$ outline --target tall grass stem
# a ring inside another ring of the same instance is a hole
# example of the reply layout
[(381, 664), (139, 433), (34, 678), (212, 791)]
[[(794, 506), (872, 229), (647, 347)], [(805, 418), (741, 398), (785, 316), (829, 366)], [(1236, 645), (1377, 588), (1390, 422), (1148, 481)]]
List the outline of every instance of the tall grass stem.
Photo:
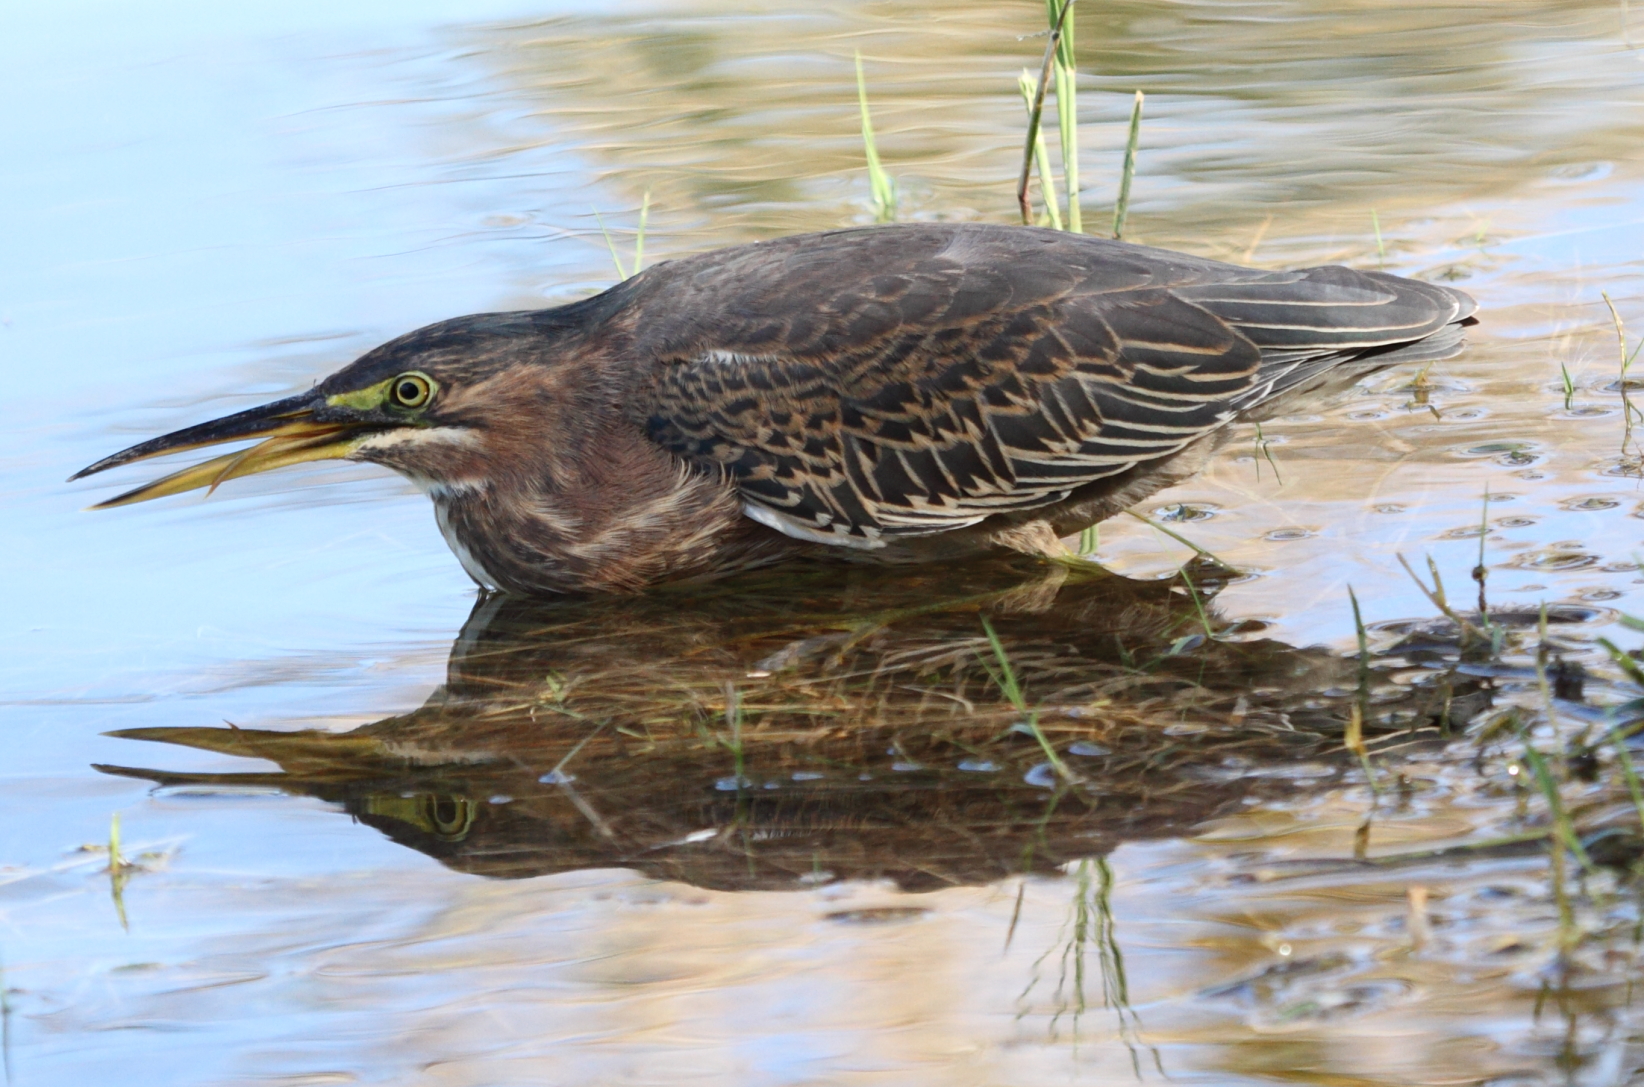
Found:
[(1624, 737), (1619, 731), (1611, 733), (1612, 741), (1616, 749), (1616, 759), (1638, 815), (1641, 829), (1644, 829), (1644, 789), (1634, 766)]
[(1034, 148), (1040, 138), (1044, 98), (1052, 74), (1063, 33), (1063, 23), (1070, 15), (1074, 0), (1067, 0), (1057, 17), (1053, 19), (1050, 36), (1043, 59), (1034, 100), (1029, 119), (1017, 189), (1017, 201), (1023, 225), (1034, 225), (1028, 195), (1028, 187), (1034, 160)]
[(1148, 525), (1157, 531), (1194, 551), (1198, 555), (1221, 566), (1227, 570), (1234, 572), (1237, 568), (1180, 534), (1133, 510), (1125, 510), (1128, 515)]
[(1077, 142), (1077, 73), (1074, 54), (1075, 37), (1073, 7), (1075, 0), (1047, 0), (1047, 16), (1052, 27), (1060, 27), (1056, 52), (1055, 73), (1060, 146), (1067, 209), (1065, 219), (1069, 232), (1083, 233)]
[[(1049, 227), (1063, 231), (1064, 226), (1055, 186), (1054, 178), (1049, 165), (1049, 157), (1041, 128), (1035, 127), (1033, 155), (1040, 182), (1041, 198), (1045, 208)], [(1031, 73), (1024, 68), (1019, 79), (1019, 85), (1031, 120), (1036, 101), (1039, 96), (1039, 88)]]
[(625, 280), (629, 278), (629, 274), (616, 250), (614, 241), (598, 210), (594, 209), (594, 215), (607, 245), (610, 256), (617, 271), (619, 280)]
[(868, 101), (862, 59), (859, 50), (855, 55), (855, 63), (862, 135), (869, 175), (870, 187), (873, 198), (875, 219), (879, 222), (889, 222), (895, 220), (897, 208), (897, 199), (894, 182), (884, 169), (877, 150)]
[(642, 269), (644, 262), (644, 248), (651, 196), (650, 190), (647, 189), (644, 194), (640, 211), (635, 242), (633, 272), (636, 276)]
[(1039, 724), (1037, 712), (1028, 706), (1025, 695), (1002, 643), (988, 618), (983, 614), (981, 622), (999, 670), (996, 674), (988, 669), (997, 686), (1018, 713), (1022, 714), (1026, 724), (1054, 770), (1066, 782), (1073, 783), (1083, 780), (1067, 766), (1044, 734)]
[(1117, 200), (1115, 207), (1113, 234), (1115, 240), (1122, 240), (1128, 214), (1131, 191), (1135, 170), (1140, 127), (1145, 96), (1142, 91), (1136, 90), (1133, 102)]

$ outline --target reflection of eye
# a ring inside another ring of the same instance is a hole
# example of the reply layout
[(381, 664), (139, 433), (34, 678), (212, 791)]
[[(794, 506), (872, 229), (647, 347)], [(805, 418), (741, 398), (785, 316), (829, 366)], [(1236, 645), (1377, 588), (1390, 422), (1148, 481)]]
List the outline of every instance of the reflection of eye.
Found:
[(444, 795), (424, 795), (419, 798), (421, 811), (429, 830), (444, 841), (459, 841), (465, 837), (472, 825), (476, 814), (474, 802), (466, 798)]
[(432, 381), (425, 375), (415, 372), (408, 372), (395, 378), (391, 387), (391, 398), (395, 404), (401, 407), (413, 409), (420, 408), (426, 405), (432, 397), (434, 389)]

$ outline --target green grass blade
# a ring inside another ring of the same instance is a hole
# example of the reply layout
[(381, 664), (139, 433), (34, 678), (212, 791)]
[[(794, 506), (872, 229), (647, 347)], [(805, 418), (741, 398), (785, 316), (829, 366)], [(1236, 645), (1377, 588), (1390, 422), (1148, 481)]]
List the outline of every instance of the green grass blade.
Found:
[(1626, 350), (1624, 324), (1617, 309), (1606, 291), (1600, 293), (1611, 314), (1618, 338), (1619, 352), (1621, 363), (1621, 375), (1624, 380), (1632, 359)]
[(626, 280), (629, 276), (617, 252), (611, 235), (605, 225), (599, 211), (595, 209), (594, 214), (608, 248), (609, 253), (618, 273), (619, 280)]
[(1584, 868), (1592, 871), (1594, 864), (1574, 831), (1573, 825), (1563, 805), (1561, 793), (1543, 756), (1526, 741), (1524, 752), (1525, 761), (1529, 764), (1536, 783), (1547, 802), (1553, 825), (1553, 833), (1578, 860)]
[(986, 616), (982, 616), (982, 625), (1000, 671), (995, 677), (997, 683), (1005, 697), (1018, 712), (1027, 712), (1028, 708), (1022, 691), (1001, 641)]
[(1178, 574), (1193, 604), (1201, 626), (1207, 639), (1214, 640), (1216, 635), (1202, 601), (1195, 586), (1185, 572), (1185, 567), (1178, 569)]
[[(1282, 488), (1283, 484), (1281, 471), (1270, 450), (1270, 440), (1266, 439), (1259, 421), (1255, 426), (1255, 442), (1257, 450), (1261, 457), (1267, 461), (1274, 473), (1277, 482)], [(1260, 461), (1253, 458), (1256, 468), (1258, 482), (1260, 479)]]
[(980, 619), (999, 670), (988, 669), (990, 675), (1015, 710), (1024, 715), (1025, 722), (1053, 769), (1066, 782), (1073, 783), (1081, 780), (1060, 757), (1041, 729), (1036, 712), (1028, 707), (1025, 696), (1003, 645), (985, 614)]
[(1136, 90), (1129, 125), (1126, 150), (1123, 162), (1119, 192), (1115, 207), (1113, 236), (1117, 241), (1122, 238), (1127, 217), (1136, 162), (1139, 134), (1145, 96), (1142, 91)]
[(112, 872), (129, 866), (122, 852), (120, 815), (117, 811), (112, 814), (109, 834), (108, 851), (108, 866)]
[(1066, 222), (1068, 231), (1083, 233), (1082, 222), (1077, 144), (1077, 94), (1074, 52), (1074, 0), (1047, 0), (1047, 16), (1052, 29), (1061, 26), (1061, 34), (1057, 44), (1054, 71), (1063, 179), (1067, 203)]
[(1614, 663), (1637, 685), (1644, 688), (1644, 666), (1615, 644), (1609, 639), (1600, 637), (1597, 641), (1599, 645), (1611, 658)]
[(643, 267), (644, 247), (650, 201), (650, 191), (646, 190), (643, 197), (638, 223), (635, 246), (633, 272), (637, 275)]
[(1236, 567), (1221, 559), (1213, 553), (1196, 544), (1186, 537), (1133, 510), (1125, 510), (1126, 514), (1148, 525), (1156, 531), (1187, 547), (1203, 558), (1213, 562), (1230, 571), (1237, 571)]
[(1630, 756), (1625, 739), (1619, 732), (1612, 732), (1612, 740), (1616, 750), (1617, 764), (1621, 772), (1638, 815), (1640, 826), (1644, 828), (1644, 790)]
[(883, 168), (877, 149), (867, 96), (864, 71), (860, 52), (856, 51), (855, 59), (861, 126), (876, 221), (889, 222), (895, 219), (897, 201), (894, 182)]
[[(1054, 178), (1049, 166), (1048, 153), (1041, 128), (1033, 125), (1033, 155), (1041, 186), (1041, 195), (1046, 211), (1049, 224), (1053, 229), (1063, 230), (1064, 226), (1058, 201)], [(1031, 120), (1038, 93), (1038, 82), (1027, 69), (1023, 69), (1019, 79), (1019, 86)]]
[(1370, 675), (1370, 658), (1367, 629), (1363, 621), (1360, 604), (1352, 587), (1348, 585), (1348, 591), (1353, 614), (1358, 651), (1358, 680), (1363, 694), (1367, 697)]
[(1487, 597), (1488, 568), (1487, 563), (1487, 543), (1489, 531), (1488, 508), (1491, 499), (1487, 484), (1482, 501), (1478, 561), (1471, 575), (1478, 585), (1478, 608), (1481, 626), (1487, 634), (1492, 628)]

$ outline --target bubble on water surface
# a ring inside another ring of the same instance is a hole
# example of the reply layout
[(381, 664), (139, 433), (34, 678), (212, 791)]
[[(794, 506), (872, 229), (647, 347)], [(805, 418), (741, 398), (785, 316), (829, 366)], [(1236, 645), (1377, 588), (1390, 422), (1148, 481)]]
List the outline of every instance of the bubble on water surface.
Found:
[(1215, 516), (1219, 510), (1216, 506), (1206, 503), (1176, 503), (1171, 505), (1160, 507), (1152, 511), (1152, 516), (1157, 520), (1171, 522), (1193, 522), (1207, 520)]
[(1487, 457), (1504, 466), (1522, 468), (1539, 463), (1543, 458), (1538, 445), (1534, 442), (1499, 440), (1472, 445), (1456, 450), (1457, 455), (1469, 458)]
[(1579, 551), (1553, 548), (1527, 552), (1516, 557), (1505, 565), (1522, 569), (1549, 570), (1569, 570), (1585, 568), (1596, 564), (1600, 561), (1599, 557)]
[(1059, 776), (1054, 766), (1048, 762), (1042, 762), (1037, 764), (1024, 774), (1023, 782), (1041, 788), (1055, 788), (1059, 781)]

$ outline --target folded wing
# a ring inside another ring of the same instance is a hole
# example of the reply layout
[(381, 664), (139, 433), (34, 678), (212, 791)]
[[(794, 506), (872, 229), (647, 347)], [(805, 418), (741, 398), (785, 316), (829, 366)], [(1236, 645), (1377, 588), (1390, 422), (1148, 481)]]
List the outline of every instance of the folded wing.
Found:
[(1339, 267), (1267, 273), (1071, 234), (1006, 227), (929, 224), (790, 238), (656, 267), (634, 289), (667, 289), (676, 305), (634, 327), (631, 348), (654, 361), (654, 381), (643, 397), (643, 422), (653, 440), (687, 459), (724, 470), (740, 489), (748, 515), (796, 537), (857, 547), (971, 525), (992, 515), (1057, 503), (1078, 488), (1173, 453), (1280, 392), (1296, 388), (1342, 362), (1441, 335), (1471, 312), (1471, 299), (1447, 288)]

